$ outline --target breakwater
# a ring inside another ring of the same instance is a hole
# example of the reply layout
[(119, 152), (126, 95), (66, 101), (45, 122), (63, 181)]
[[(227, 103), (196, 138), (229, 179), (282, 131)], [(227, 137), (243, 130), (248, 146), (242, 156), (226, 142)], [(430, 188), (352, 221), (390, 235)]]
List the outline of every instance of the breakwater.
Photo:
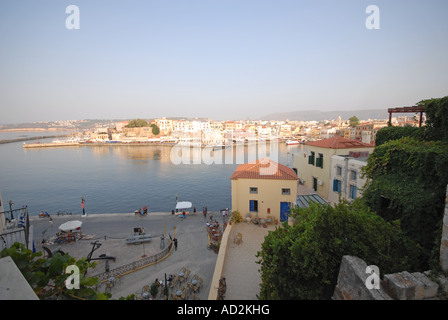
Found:
[(0, 140), (0, 144), (12, 143), (17, 142), (21, 142), (34, 140), (38, 140), (50, 138), (55, 138), (66, 137), (70, 135), (51, 135), (49, 136), (41, 136), (29, 137), (25, 137), (10, 139), (6, 139)]

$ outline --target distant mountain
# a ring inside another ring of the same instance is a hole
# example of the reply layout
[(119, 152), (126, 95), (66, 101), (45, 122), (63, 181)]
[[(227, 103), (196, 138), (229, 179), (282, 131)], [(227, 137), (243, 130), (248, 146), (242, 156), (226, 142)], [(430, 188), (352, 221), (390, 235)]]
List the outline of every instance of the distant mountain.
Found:
[(288, 112), (276, 113), (269, 114), (261, 118), (261, 120), (274, 120), (283, 121), (287, 120), (294, 121), (311, 121), (336, 120), (340, 116), (342, 120), (348, 120), (350, 117), (355, 116), (360, 120), (375, 119), (388, 119), (389, 115), (386, 108), (384, 109), (358, 110), (347, 111), (349, 110), (333, 111), (305, 110)]

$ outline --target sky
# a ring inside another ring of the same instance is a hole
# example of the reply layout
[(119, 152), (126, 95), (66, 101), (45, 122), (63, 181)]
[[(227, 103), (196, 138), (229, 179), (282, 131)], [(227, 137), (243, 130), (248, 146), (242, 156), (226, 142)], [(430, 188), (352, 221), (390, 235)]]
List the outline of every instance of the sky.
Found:
[[(444, 0), (197, 0), (1, 0), (0, 5), (0, 123), (95, 119), (123, 119), (169, 117), (206, 117), (218, 120), (256, 119), (272, 113), (305, 110), (331, 111), (336, 110), (381, 109), (400, 106), (410, 106), (424, 99), (448, 96), (448, 1)], [(65, 21), (74, 22), (72, 12), (65, 11), (70, 4), (79, 7), (79, 29), (68, 29)], [(366, 12), (368, 5), (375, 5), (379, 11), (378, 19), (371, 20), (373, 12)], [(379, 24), (379, 29), (366, 28), (366, 20)]]

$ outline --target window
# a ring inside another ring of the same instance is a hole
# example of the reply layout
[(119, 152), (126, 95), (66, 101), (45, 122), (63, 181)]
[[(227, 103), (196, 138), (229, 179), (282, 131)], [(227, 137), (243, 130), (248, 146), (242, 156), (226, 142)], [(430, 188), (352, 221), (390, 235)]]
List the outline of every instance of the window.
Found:
[(308, 159), (308, 163), (312, 165), (314, 165), (314, 163), (315, 153), (313, 152), (311, 152), (311, 154)]
[(357, 172), (355, 170), (351, 170), (351, 180), (355, 180), (356, 182), (357, 176)]
[(333, 184), (333, 191), (336, 192), (340, 193), (341, 191), (341, 181), (337, 179), (334, 179)]
[(323, 167), (323, 154), (319, 154), (319, 156), (316, 160), (316, 167), (324, 168)]
[(338, 176), (342, 176), (342, 167), (341, 166), (337, 166), (336, 169), (336, 173)]
[(258, 188), (256, 187), (250, 187), (250, 193), (255, 194), (259, 193), (258, 192)]
[(356, 197), (357, 187), (355, 185), (351, 185), (350, 188), (350, 198), (352, 199), (356, 199)]
[(291, 189), (289, 188), (282, 188), (282, 195), (290, 195), (291, 193)]
[(253, 212), (258, 212), (258, 200), (250, 200), (250, 211)]

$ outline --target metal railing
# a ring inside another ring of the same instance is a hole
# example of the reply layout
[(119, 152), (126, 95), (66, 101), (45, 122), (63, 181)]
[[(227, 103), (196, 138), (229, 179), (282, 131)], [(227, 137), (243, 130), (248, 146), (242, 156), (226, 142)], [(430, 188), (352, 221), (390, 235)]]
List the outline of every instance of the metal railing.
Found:
[(30, 226), (29, 220), (28, 209), (26, 205), (25, 207), (18, 209), (11, 210), (0, 212), (0, 216), (4, 216), (0, 220), (0, 221), (4, 220), (4, 225), (2, 229), (4, 231), (0, 235), (0, 250), (11, 247), (15, 242), (19, 242), (24, 244), (28, 250), (29, 248), (29, 238), (30, 234), (29, 230)]
[(155, 263), (159, 262), (165, 258), (171, 253), (173, 247), (173, 243), (170, 239), (169, 245), (159, 252), (155, 254), (133, 262), (121, 266), (106, 272), (95, 275), (92, 275), (92, 277), (97, 277), (100, 282), (104, 281), (111, 277), (115, 277), (120, 275), (124, 275), (139, 270)]

